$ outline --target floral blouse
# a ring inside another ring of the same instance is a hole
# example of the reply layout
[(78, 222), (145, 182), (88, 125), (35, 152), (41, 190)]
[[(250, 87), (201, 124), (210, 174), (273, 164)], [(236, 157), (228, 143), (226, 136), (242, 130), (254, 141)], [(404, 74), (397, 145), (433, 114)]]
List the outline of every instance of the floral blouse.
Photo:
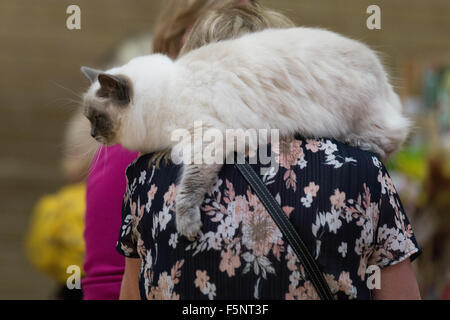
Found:
[[(176, 232), (174, 202), (178, 186), (176, 182), (180, 167), (169, 165), (158, 169), (149, 163), (150, 155), (143, 155), (129, 166), (126, 172), (128, 182), (122, 210), (122, 223), (117, 249), (125, 257), (142, 259), (139, 281), (141, 299), (318, 299), (318, 295), (305, 273), (303, 268), (282, 234), (251, 188), (233, 165), (225, 165), (220, 172), (218, 182), (205, 198), (202, 208), (202, 231), (195, 241), (191, 242)], [(371, 299), (371, 290), (368, 281), (373, 272), (408, 259), (414, 259), (420, 251), (394, 185), (385, 168), (376, 155), (330, 139), (296, 139), (273, 148), (281, 168), (276, 172), (268, 170), (261, 177), (295, 227), (317, 261), (332, 292), (337, 299)], [(263, 166), (256, 163), (253, 167), (258, 174)]]

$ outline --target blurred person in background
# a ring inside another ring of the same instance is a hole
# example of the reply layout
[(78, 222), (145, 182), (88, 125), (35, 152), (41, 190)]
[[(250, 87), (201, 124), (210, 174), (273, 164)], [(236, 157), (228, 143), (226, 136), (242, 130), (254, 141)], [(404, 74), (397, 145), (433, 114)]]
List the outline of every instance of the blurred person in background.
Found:
[(86, 202), (86, 186), (85, 179), (91, 163), (99, 144), (89, 137), (89, 122), (84, 120), (81, 112), (77, 112), (67, 126), (63, 142), (63, 153), (61, 164), (62, 173), (67, 184), (56, 193), (43, 196), (33, 208), (29, 229), (26, 235), (25, 244), (25, 254), (32, 265), (55, 281), (57, 285), (56, 292), (52, 298), (63, 300), (81, 300), (83, 295), (82, 288), (75, 288), (69, 289), (66, 282), (69, 275), (67, 271), (69, 266), (75, 266), (79, 268), (81, 277), (85, 275), (82, 267), (85, 255), (85, 242), (83, 236), (85, 222)]
[[(305, 275), (303, 268), (272, 219), (234, 165), (223, 165), (216, 187), (204, 198), (201, 234), (192, 242), (178, 234), (175, 225), (174, 201), (177, 190), (176, 182), (181, 167), (171, 164), (167, 152), (160, 154), (142, 155), (127, 168), (127, 190), (123, 200), (122, 223), (117, 250), (127, 258), (120, 299), (160, 299), (164, 300), (189, 299), (319, 299), (317, 292)], [(375, 155), (330, 139), (308, 139), (297, 137), (283, 142), (276, 152), (279, 156), (281, 168), (277, 173), (262, 178), (304, 240), (321, 267), (334, 299), (421, 299), (411, 264), (420, 251), (393, 184), (384, 166)], [(252, 7), (237, 6), (208, 11), (194, 26), (188, 35), (182, 54), (211, 42), (237, 37), (243, 34), (277, 26), (271, 23), (270, 14), (256, 5)], [(366, 271), (369, 265), (377, 266), (381, 271), (381, 289), (372, 291), (366, 283)], [(288, 19), (278, 14), (279, 28), (292, 26)], [(326, 163), (330, 156), (338, 163), (337, 167)], [(262, 165), (252, 166), (259, 173)]]

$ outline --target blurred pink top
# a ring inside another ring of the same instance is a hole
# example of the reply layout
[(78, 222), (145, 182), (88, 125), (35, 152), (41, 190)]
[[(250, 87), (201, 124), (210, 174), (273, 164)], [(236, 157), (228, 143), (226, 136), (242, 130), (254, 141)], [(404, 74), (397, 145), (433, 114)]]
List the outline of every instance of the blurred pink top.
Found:
[(121, 212), (123, 197), (126, 187), (126, 180), (125, 171), (128, 165), (137, 158), (137, 154), (124, 149), (119, 145), (109, 147), (104, 147), (98, 150), (91, 165), (90, 172), (87, 182), (85, 229), (84, 234), (86, 249), (84, 268), (86, 275), (82, 282), (82, 287), (85, 300), (114, 300), (119, 298), (120, 288), (125, 262), (125, 258), (118, 253), (115, 249), (121, 226)]

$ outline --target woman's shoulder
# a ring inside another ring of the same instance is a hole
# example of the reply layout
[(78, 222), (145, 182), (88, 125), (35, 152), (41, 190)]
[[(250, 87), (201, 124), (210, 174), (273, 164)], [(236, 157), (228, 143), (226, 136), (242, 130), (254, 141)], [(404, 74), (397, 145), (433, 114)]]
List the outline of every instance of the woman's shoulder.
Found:
[(127, 174), (137, 169), (141, 169), (144, 168), (144, 164), (150, 165), (149, 160), (151, 156), (151, 154), (139, 154), (133, 162), (131, 162), (127, 168)]
[(298, 135), (293, 140), (281, 142), (276, 147), (272, 147), (272, 151), (279, 154), (279, 165), (286, 168), (296, 165), (300, 165), (303, 169), (311, 166), (324, 168), (322, 170), (331, 169), (329, 170), (348, 169), (353, 171), (373, 169), (377, 170), (383, 167), (382, 161), (378, 155), (372, 152), (364, 150), (336, 140), (331, 138), (305, 138)]
[[(288, 141), (281, 141), (276, 147), (272, 146), (271, 150), (280, 154), (281, 158), (279, 158), (280, 163), (283, 167), (283, 158), (292, 158), (296, 156), (320, 158), (323, 158), (322, 164), (336, 169), (341, 168), (344, 164), (351, 163), (355, 164), (360, 163), (369, 163), (378, 168), (382, 165), (382, 161), (378, 155), (372, 152), (364, 150), (336, 140), (331, 138), (304, 138), (300, 136), (296, 136), (294, 140)], [(127, 177), (144, 170), (152, 170), (155, 166), (152, 161), (154, 153), (140, 154), (128, 167), (126, 171)], [(172, 164), (161, 164), (157, 169), (161, 171), (172, 170), (178, 171), (181, 168)]]
[(333, 169), (339, 169), (344, 167), (352, 169), (357, 171), (362, 170), (373, 170), (378, 171), (380, 168), (384, 167), (381, 158), (376, 153), (358, 148), (331, 138), (310, 139), (300, 138), (302, 139), (297, 139), (303, 146), (306, 157), (312, 157), (318, 154), (318, 157), (322, 159), (322, 165)]
[[(303, 190), (309, 190), (311, 185), (320, 186), (322, 195), (335, 192), (336, 189), (347, 194), (356, 196), (366, 188), (371, 189), (374, 199), (378, 197), (381, 191), (380, 176), (388, 175), (386, 169), (378, 156), (374, 153), (357, 148), (330, 138), (305, 138), (297, 136), (289, 141), (280, 141), (279, 145), (274, 145), (271, 149), (277, 162), (264, 165), (257, 163), (252, 165), (256, 172), (260, 172), (260, 176), (263, 181), (273, 193), (287, 196), (291, 196), (296, 193), (303, 195)], [(233, 170), (229, 170), (225, 178), (233, 176)]]
[(126, 170), (126, 175), (129, 176), (133, 175), (136, 171), (138, 171), (147, 170), (152, 168), (152, 163), (150, 162), (152, 154), (150, 153), (148, 154), (139, 154), (137, 158), (132, 162), (129, 165)]
[(357, 147), (348, 144), (344, 142), (339, 141), (332, 138), (317, 138), (309, 139), (296, 136), (296, 140), (301, 142), (304, 145), (307, 152), (313, 152), (322, 151), (325, 155), (330, 156), (350, 157), (357, 158), (363, 160), (370, 160), (377, 159), (379, 162), (380, 160), (379, 156), (373, 152), (361, 149)]
[[(276, 170), (274, 178), (287, 175), (286, 170), (290, 175), (307, 173), (312, 179), (317, 174), (317, 178), (325, 179), (332, 176), (336, 182), (343, 179), (354, 183), (363, 182), (369, 185), (377, 184), (379, 173), (387, 174), (386, 169), (378, 156), (374, 153), (357, 148), (330, 138), (304, 138), (297, 135), (293, 140), (280, 142), (277, 146), (273, 145), (270, 150), (276, 154), (277, 163), (270, 163), (266, 165), (260, 163), (252, 164), (257, 171), (266, 166), (277, 166), (280, 170)], [(130, 164), (126, 170), (127, 179), (131, 184), (135, 179), (152, 178), (152, 184), (163, 185), (178, 182), (181, 167), (170, 163), (161, 163), (157, 168), (152, 161), (154, 155), (150, 153), (141, 155)], [(219, 175), (223, 178), (234, 180), (241, 180), (234, 165), (225, 164)]]

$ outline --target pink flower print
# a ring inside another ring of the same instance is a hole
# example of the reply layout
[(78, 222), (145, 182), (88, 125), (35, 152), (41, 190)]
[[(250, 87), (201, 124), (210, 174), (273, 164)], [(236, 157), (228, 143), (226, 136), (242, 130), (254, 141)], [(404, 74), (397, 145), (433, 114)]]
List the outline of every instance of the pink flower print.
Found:
[(219, 266), (219, 270), (222, 272), (226, 271), (229, 277), (231, 277), (235, 275), (235, 269), (239, 268), (241, 265), (240, 259), (238, 255), (228, 248), (226, 251), (222, 251), (221, 256), (222, 258)]
[(340, 275), (338, 280), (339, 286), (340, 291), (347, 292), (351, 289), (352, 283), (352, 279), (351, 281), (349, 272), (342, 272)]
[(137, 250), (139, 255), (141, 259), (145, 259), (147, 254), (143, 240), (140, 237), (138, 240), (137, 246)]
[(144, 213), (145, 205), (142, 205), (140, 208), (139, 212), (138, 221), (139, 223), (142, 218)]
[(279, 158), (279, 162), (281, 166), (287, 169), (291, 169), (291, 166), (297, 165), (298, 162), (300, 158), (304, 157), (304, 153), (302, 148), (301, 147), (302, 142), (297, 140), (295, 140), (289, 143), (285, 142), (281, 142), (280, 149)]
[(318, 191), (320, 187), (313, 182), (311, 182), (310, 181), (309, 186), (305, 187), (304, 190), (305, 194), (311, 194), (312, 197), (316, 197)]
[(389, 190), (390, 194), (395, 194), (397, 193), (392, 180), (388, 175), (386, 175), (385, 180), (388, 190)]
[(171, 272), (171, 277), (173, 281), (174, 284), (178, 284), (179, 283), (179, 279), (181, 275), (181, 271), (180, 270), (184, 264), (184, 259), (181, 260), (176, 262), (176, 264), (172, 267)]
[(131, 211), (131, 215), (135, 217), (136, 216), (136, 212), (137, 204), (136, 202), (131, 202), (131, 206), (130, 207)]
[(321, 142), (317, 140), (309, 139), (308, 138), (307, 142), (306, 146), (305, 146), (307, 150), (309, 150), (314, 153), (318, 152), (319, 148), (320, 148)]
[(236, 223), (240, 223), (242, 221), (243, 217), (249, 214), (249, 205), (246, 198), (243, 196), (236, 196), (235, 201), (234, 219)]
[(230, 202), (234, 200), (235, 196), (234, 188), (232, 183), (227, 179), (226, 180), (226, 184), (227, 188), (225, 189), (225, 193), (224, 202), (228, 204)]
[(296, 175), (294, 170), (289, 170), (291, 169), (287, 170), (283, 177), (286, 183), (286, 188), (289, 189), (292, 187), (293, 190), (296, 191)]
[(300, 290), (300, 286), (299, 289), (292, 285), (289, 285), (289, 292), (285, 294), (285, 299), (288, 300), (298, 300), (301, 294)]
[(207, 283), (210, 278), (207, 274), (207, 270), (203, 271), (197, 270), (196, 273), (196, 278), (194, 282), (195, 286), (196, 287), (200, 288), (201, 291), (205, 289)]
[(304, 285), (304, 294), (303, 299), (306, 300), (318, 300), (320, 299), (318, 295), (316, 290), (310, 281), (306, 281)]
[(346, 197), (344, 192), (340, 192), (339, 189), (336, 189), (334, 195), (330, 196), (330, 200), (332, 205), (339, 209), (345, 206), (345, 199)]
[(175, 184), (171, 184), (168, 191), (164, 194), (164, 202), (169, 205), (171, 205), (174, 203), (178, 189), (178, 186), (175, 186)]
[(148, 193), (148, 198), (150, 201), (153, 200), (158, 189), (159, 188), (155, 186), (157, 185), (152, 185), (151, 188)]
[(285, 214), (289, 217), (290, 217), (290, 215), (294, 209), (294, 207), (287, 206), (283, 206), (282, 209)]

